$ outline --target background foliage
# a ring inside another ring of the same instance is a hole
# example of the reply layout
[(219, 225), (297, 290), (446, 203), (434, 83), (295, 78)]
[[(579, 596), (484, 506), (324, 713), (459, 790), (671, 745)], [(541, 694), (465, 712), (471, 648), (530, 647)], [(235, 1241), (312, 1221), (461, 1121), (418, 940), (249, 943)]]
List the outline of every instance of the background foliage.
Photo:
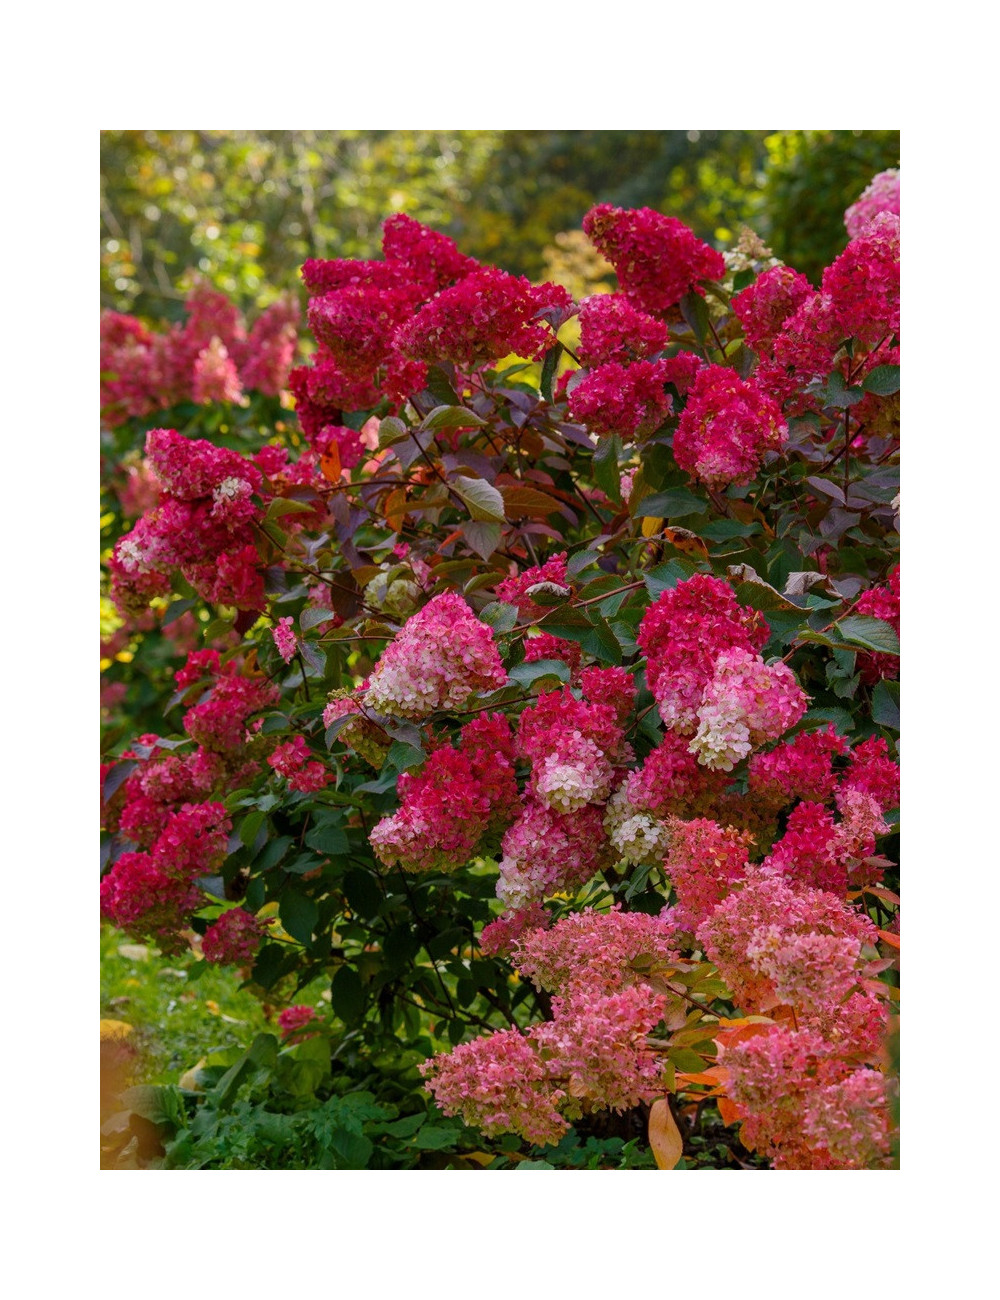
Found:
[(629, 207), (648, 206), (680, 218), (702, 238), (722, 244), (733, 240), (741, 223), (750, 223), (784, 261), (814, 278), (846, 244), (841, 213), (879, 170), (899, 164), (899, 131), (413, 131), (107, 131), (102, 134), (101, 229), (101, 305), (153, 318), (180, 318), (186, 272), (197, 268), (244, 307), (270, 303), (282, 290), (298, 286), (298, 269), (308, 257), (370, 257), (376, 255), (385, 213), (398, 209), (456, 238), (465, 252), (516, 273), (538, 278), (550, 266), (558, 234), (578, 230), (583, 214), (598, 201)]

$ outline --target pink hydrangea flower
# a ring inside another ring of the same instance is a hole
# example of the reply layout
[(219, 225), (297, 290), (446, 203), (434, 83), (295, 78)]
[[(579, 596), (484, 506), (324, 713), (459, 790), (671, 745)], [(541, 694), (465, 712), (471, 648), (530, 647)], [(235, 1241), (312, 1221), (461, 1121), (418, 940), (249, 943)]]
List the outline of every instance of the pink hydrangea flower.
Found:
[(285, 1008), (278, 1014), (278, 1025), (282, 1038), (286, 1041), (300, 1041), (305, 1038), (315, 1036), (304, 1031), (319, 1018), (314, 1007), (299, 1004)]
[(263, 922), (243, 908), (237, 907), (224, 912), (208, 929), (202, 939), (202, 955), (207, 962), (223, 965), (247, 966), (252, 963), (262, 943), (268, 922)]
[(857, 200), (845, 212), (844, 220), (849, 238), (854, 239), (863, 233), (871, 221), (881, 213), (886, 212), (900, 217), (900, 178), (899, 169), (891, 168), (876, 175)]
[(760, 656), (739, 648), (722, 651), (717, 660), (712, 680), (706, 685), (697, 709), (698, 729), (689, 747), (701, 763), (716, 770), (729, 771), (756, 746), (779, 737), (801, 718), (807, 708), (807, 698), (790, 668), (782, 662), (766, 663)]
[(740, 649), (756, 654), (769, 637), (769, 626), (759, 613), (740, 607), (729, 583), (709, 575), (697, 574), (664, 592), (648, 607), (640, 623), (636, 640), (648, 659), (646, 674), (649, 687), (657, 702), (665, 726), (689, 735), (698, 726), (698, 710), (704, 690), (714, 675), (716, 661), (723, 650)]
[(475, 692), (489, 692), (505, 684), (507, 679), (490, 628), (475, 617), (463, 599), (454, 592), (446, 592), (432, 599), (423, 609), (409, 619), (390, 646), (384, 652), (371, 675), (366, 703), (378, 712), (415, 720), (438, 710), (459, 710)]
[(666, 347), (668, 336), (666, 324), (635, 308), (622, 294), (597, 294), (582, 300), (579, 315), (581, 333), (578, 355), (584, 366), (599, 366), (608, 362), (626, 363), (647, 358)]
[(281, 657), (286, 664), (290, 663), (295, 655), (297, 648), (297, 640), (294, 630), (292, 617), (280, 617), (272, 630), (273, 639)]

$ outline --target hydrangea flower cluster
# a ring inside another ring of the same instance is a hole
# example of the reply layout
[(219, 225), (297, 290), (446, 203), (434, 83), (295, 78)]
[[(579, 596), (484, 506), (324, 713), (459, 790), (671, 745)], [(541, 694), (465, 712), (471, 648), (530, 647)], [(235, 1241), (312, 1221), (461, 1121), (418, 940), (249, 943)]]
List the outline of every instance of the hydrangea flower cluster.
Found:
[(779, 737), (801, 718), (806, 709), (807, 699), (792, 671), (782, 662), (768, 664), (759, 656), (738, 647), (722, 652), (716, 661), (713, 677), (704, 690), (698, 709), (698, 729), (690, 745), (699, 762), (716, 770), (729, 771), (755, 747)]
[(700, 240), (682, 222), (649, 209), (621, 209), (605, 203), (593, 207), (583, 218), (583, 230), (603, 256), (614, 266), (623, 292), (639, 309), (655, 315), (667, 312), (702, 279), (721, 279), (726, 274), (723, 256)]
[(475, 855), (486, 835), (497, 836), (514, 820), (521, 806), (514, 769), (515, 752), (509, 724), (501, 713), (479, 717), (462, 729), (460, 748), (445, 746), (433, 751), (419, 772), (404, 772), (398, 780), (399, 811), (381, 820), (372, 830), (369, 839), (378, 857), (388, 865), (399, 865), (410, 871), (453, 870), (464, 865)]
[(709, 575), (696, 574), (664, 592), (643, 614), (636, 640), (647, 657), (646, 677), (666, 727), (691, 735), (698, 727), (698, 712), (703, 692), (714, 676), (716, 660), (725, 650), (742, 650), (756, 655), (769, 636), (769, 626), (759, 613), (741, 608), (730, 585), (723, 580)]
[(837, 734), (832, 724), (813, 732), (805, 732), (767, 752), (752, 755), (749, 765), (749, 789), (752, 794), (777, 809), (796, 800), (804, 800), (823, 803), (832, 797), (837, 784), (837, 778), (833, 769), (833, 758), (845, 756), (851, 748), (846, 738)]
[(693, 934), (713, 913), (716, 907), (749, 872), (749, 855), (752, 842), (750, 835), (703, 817), (685, 821), (674, 817), (669, 823), (670, 841), (665, 867), (678, 900), (674, 907), (665, 911), (663, 918), (676, 928)]
[(749, 286), (732, 298), (732, 310), (742, 323), (746, 345), (761, 353), (769, 353), (775, 340), (785, 323), (807, 299), (813, 296), (815, 292), (806, 277), (787, 266), (780, 264), (765, 271)]
[(267, 761), (277, 774), (285, 778), (290, 789), (307, 793), (323, 789), (332, 782), (332, 774), (323, 762), (314, 759), (306, 741), (301, 735), (296, 735), (289, 742), (279, 745), (268, 757)]
[(231, 824), (220, 802), (199, 804), (186, 803), (166, 817), (165, 824), (147, 851), (121, 853), (101, 883), (101, 915), (136, 937), (152, 937), (164, 951), (175, 951), (184, 944), (179, 932), (188, 918), (205, 900), (195, 881), (218, 868), (227, 852), (228, 834)]
[[(807, 887), (798, 887), (769, 872), (751, 873), (742, 889), (730, 893), (697, 929), (697, 936), (731, 990), (738, 1005), (755, 1014), (763, 1014), (782, 1003), (813, 1009), (819, 996), (810, 983), (819, 967), (806, 957), (801, 940), (820, 933), (849, 941), (837, 963), (831, 962), (825, 969), (834, 991), (826, 1001), (835, 1005), (860, 978), (861, 947), (875, 943), (877, 936), (873, 923), (833, 894)], [(801, 948), (803, 960), (798, 963), (796, 955)]]
[(225, 911), (207, 930), (202, 938), (202, 954), (205, 960), (214, 964), (240, 966), (245, 967), (251, 965), (260, 947), (270, 922), (261, 920), (240, 906)]
[(748, 483), (757, 475), (766, 452), (779, 450), (787, 438), (787, 428), (778, 405), (752, 380), (742, 380), (728, 366), (708, 365), (699, 372), (692, 385), (674, 439), (674, 457), (679, 467), (713, 487)]
[[(611, 792), (616, 767), (632, 757), (618, 718), (628, 715), (632, 699), (619, 694), (615, 704), (577, 700), (568, 687), (561, 691), (547, 692), (521, 714), (517, 732), (518, 749), (531, 765), (529, 789), (535, 799), (558, 812), (569, 813), (593, 803), (604, 803)], [(602, 677), (593, 675), (588, 679), (591, 691), (600, 689)], [(619, 692), (627, 688), (616, 679), (614, 685)]]
[(579, 357), (582, 364), (589, 367), (611, 362), (623, 364), (648, 358), (667, 346), (668, 332), (665, 323), (635, 308), (622, 294), (597, 294), (582, 300), (579, 313), (580, 329)]
[(289, 617), (280, 617), (272, 630), (272, 635), (277, 649), (283, 661), (287, 664), (294, 658), (297, 648), (297, 640), (293, 626), (293, 619)]
[(515, 966), (542, 988), (552, 991), (552, 1019), (522, 1033), (514, 1029), (501, 1031), (434, 1058), (421, 1068), (440, 1108), (492, 1134), (514, 1131), (537, 1143), (556, 1142), (568, 1128), (567, 1122), (595, 1109), (626, 1110), (655, 1095), (662, 1086), (660, 1063), (645, 1039), (663, 1015), (664, 999), (645, 982), (639, 968), (648, 972), (651, 962), (676, 960), (663, 923), (642, 914), (621, 914), (616, 909), (608, 914), (583, 913), (568, 917), (548, 929), (527, 929), (516, 942)]
[(857, 200), (845, 211), (844, 220), (849, 238), (854, 239), (863, 234), (871, 221), (881, 213), (886, 212), (900, 217), (900, 178), (899, 169), (891, 168), (876, 175)]
[(203, 440), (190, 440), (172, 430), (159, 429), (148, 433), (145, 452), (162, 489), (158, 506), (141, 517), (133, 529), (117, 542), (111, 561), (112, 597), (124, 612), (143, 610), (152, 597), (170, 591), (170, 574), (177, 568), (207, 602), (232, 604), (241, 609), (262, 609), (265, 603), (263, 583), (251, 524), (262, 517), (262, 508), (253, 501), (262, 484), (261, 471), (246, 457)]
[(559, 812), (547, 805), (528, 798), (522, 805), (520, 816), (503, 838), (497, 894), (508, 910), (519, 910), (563, 890), (576, 890), (605, 865), (611, 865), (613, 855), (603, 825), (602, 808), (590, 803), (569, 814)]
[(437, 710), (459, 710), (475, 692), (489, 692), (505, 684), (507, 679), (490, 628), (475, 617), (463, 599), (455, 592), (445, 592), (431, 600), (423, 609), (409, 619), (390, 646), (383, 653), (370, 678), (366, 703), (377, 712), (417, 720)]
[(542, 586), (552, 588), (568, 596), (570, 592), (567, 576), (567, 553), (563, 551), (552, 556), (542, 564), (531, 567), (505, 579), (496, 586), (496, 600), (515, 605), (521, 614), (530, 619), (541, 618), (546, 611), (544, 607), (535, 604), (531, 596), (531, 588)]
[(545, 312), (568, 315), (573, 303), (565, 288), (548, 282), (535, 287), (526, 278), (513, 276), (495, 267), (482, 267), (441, 292), (418, 311), (396, 334), (395, 344), (405, 357), (429, 363), (446, 362), (475, 366), (513, 354), (539, 360), (555, 341), (554, 332), (538, 321)]
[(671, 411), (672, 400), (663, 387), (669, 379), (669, 366), (664, 360), (639, 360), (631, 363), (607, 362), (592, 370), (569, 390), (569, 411), (574, 418), (600, 436), (618, 435), (626, 442), (640, 439), (656, 430)]
[(101, 415), (108, 427), (116, 427), (129, 419), (140, 418), (183, 401), (241, 403), (247, 389), (275, 396), (286, 387), (297, 344), (298, 306), (291, 297), (281, 299), (259, 315), (248, 335), (239, 311), (223, 295), (200, 282), (186, 300), (187, 322), (156, 334), (134, 317), (108, 311), (101, 316)]
[(305, 1031), (318, 1019), (316, 1009), (307, 1005), (300, 1004), (285, 1008), (278, 1014), (278, 1026), (282, 1039), (287, 1042), (297, 1042), (313, 1036)]

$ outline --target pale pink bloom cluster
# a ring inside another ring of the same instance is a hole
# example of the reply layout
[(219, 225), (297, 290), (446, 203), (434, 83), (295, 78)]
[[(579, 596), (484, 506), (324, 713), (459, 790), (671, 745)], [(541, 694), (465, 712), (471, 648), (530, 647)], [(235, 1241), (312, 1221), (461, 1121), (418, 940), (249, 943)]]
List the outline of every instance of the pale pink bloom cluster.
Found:
[(630, 796), (630, 780), (626, 780), (615, 791), (606, 805), (604, 824), (610, 843), (620, 859), (631, 865), (661, 865), (670, 843), (670, 832), (665, 823), (632, 803)]
[(652, 964), (670, 965), (678, 959), (669, 928), (657, 917), (638, 912), (623, 912), (616, 906), (608, 912), (599, 913), (590, 908), (564, 917), (549, 929), (526, 930), (516, 943), (516, 965), (521, 974), (531, 979), (538, 989), (574, 997), (590, 994), (597, 996), (611, 995), (639, 983)]
[(440, 1107), (492, 1135), (511, 1130), (536, 1143), (557, 1142), (570, 1120), (597, 1109), (626, 1110), (655, 1095), (662, 1088), (660, 1063), (645, 1039), (663, 1015), (664, 998), (645, 983), (641, 974), (657, 959), (670, 962), (677, 956), (669, 947), (666, 926), (644, 914), (621, 914), (617, 910), (601, 916), (588, 912), (567, 917), (549, 929), (526, 930), (516, 942), (515, 965), (539, 987), (553, 991), (552, 1019), (526, 1031), (504, 1030), (437, 1057), (421, 1067)]
[[(625, 740), (619, 717), (631, 707), (620, 694), (626, 687), (616, 679), (611, 689), (616, 695), (614, 703), (596, 703), (576, 699), (569, 688), (541, 695), (537, 703), (523, 712), (519, 721), (517, 736), (519, 750), (531, 764), (530, 792), (539, 802), (559, 812), (570, 813), (589, 804), (605, 802), (611, 792), (616, 768), (631, 759), (632, 752)], [(598, 670), (587, 678), (591, 692), (605, 685), (603, 674), (614, 670)]]
[(603, 866), (612, 864), (613, 856), (603, 825), (602, 808), (588, 804), (567, 815), (528, 797), (523, 803), (519, 818), (503, 837), (497, 894), (508, 910), (519, 910), (562, 890), (574, 891), (583, 885)]
[[(829, 966), (832, 1003), (840, 1000), (852, 982), (861, 977), (860, 966), (863, 946), (876, 943), (876, 928), (868, 917), (854, 910), (832, 893), (796, 886), (776, 875), (760, 871), (750, 874), (742, 889), (730, 893), (698, 928), (697, 937), (727, 983), (738, 1005), (753, 1013), (764, 1013), (783, 1002), (794, 1004), (795, 948), (802, 937), (818, 933), (846, 940), (839, 967)], [(815, 989), (810, 990), (810, 1006), (815, 1006)], [(784, 949), (792, 949), (792, 955), (785, 960)]]
[(794, 674), (783, 662), (767, 663), (759, 656), (741, 648), (722, 652), (716, 661), (714, 674), (704, 691), (697, 711), (698, 729), (690, 745), (699, 762), (716, 770), (729, 771), (755, 747), (778, 738), (801, 718), (807, 708), (807, 699)]
[(466, 602), (456, 592), (445, 592), (431, 600), (421, 611), (411, 617), (384, 652), (371, 675), (366, 704), (382, 714), (417, 720), (439, 710), (459, 710), (476, 692), (490, 692), (508, 681), (490, 628), (475, 617)]
[(728, 983), (739, 1005), (756, 1014), (784, 1007), (792, 1019), (754, 1028), (754, 1036), (720, 1034), (720, 1061), (727, 1075), (726, 1092), (746, 1113), (742, 1135), (746, 1143), (772, 1159), (775, 1168), (852, 1168), (883, 1164), (890, 1152), (885, 1080), (871, 1067), (879, 1062), (887, 1020), (886, 1006), (867, 974), (877, 932), (869, 918), (827, 892), (793, 886), (770, 874), (766, 865), (726, 898), (697, 930), (698, 937)]
[(900, 174), (898, 168), (891, 168), (876, 175), (858, 199), (845, 211), (844, 220), (849, 238), (853, 239), (861, 235), (872, 220), (881, 213), (886, 212), (900, 217)]
[(447, 1115), (461, 1115), (465, 1123), (480, 1128), (488, 1137), (510, 1132), (520, 1133), (527, 1141), (541, 1145), (558, 1142), (568, 1127), (555, 1107), (560, 1091), (530, 1038), (512, 1028), (457, 1046), (450, 1054), (437, 1056), (420, 1067), (438, 1106)]
[(891, 1127), (889, 1117), (889, 1087), (885, 1074), (871, 1069), (854, 1070), (842, 1080), (811, 1091), (807, 1098), (802, 1128), (803, 1134), (812, 1146), (828, 1151), (832, 1159), (849, 1168), (877, 1167), (884, 1164), (891, 1151)]
[(553, 1018), (528, 1031), (550, 1071), (557, 1072), (564, 1092), (561, 1109), (568, 1118), (579, 1118), (590, 1105), (619, 1112), (630, 1109), (657, 1092), (661, 1073), (661, 1065), (655, 1054), (644, 1049), (644, 1039), (662, 1017), (664, 999), (647, 985), (636, 985), (602, 998), (568, 999), (552, 998)]

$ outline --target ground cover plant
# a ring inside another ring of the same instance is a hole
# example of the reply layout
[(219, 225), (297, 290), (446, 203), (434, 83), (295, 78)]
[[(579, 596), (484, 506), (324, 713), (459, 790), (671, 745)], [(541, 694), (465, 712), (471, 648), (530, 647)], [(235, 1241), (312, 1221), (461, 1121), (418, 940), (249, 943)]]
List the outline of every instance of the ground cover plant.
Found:
[(597, 204), (582, 231), (618, 277), (615, 289), (575, 301), (559, 283), (534, 283), (468, 257), (452, 240), (397, 212), (385, 219), (381, 259), (305, 261), (306, 329), (283, 301), (249, 325), (220, 292), (197, 286), (185, 321), (159, 333), (114, 313), (102, 318), (106, 561), (102, 916), (133, 940), (185, 961), (191, 988), (217, 966), (235, 969), (271, 1020), (249, 1045), (208, 1050), (180, 1084), (130, 1088), (108, 1125), (139, 1124), (120, 1160), (176, 1168), (893, 1168), (897, 1151), (899, 486), (899, 187), (895, 172), (879, 175), (846, 213), (845, 247), (813, 284), (746, 231), (725, 255), (661, 212)]

